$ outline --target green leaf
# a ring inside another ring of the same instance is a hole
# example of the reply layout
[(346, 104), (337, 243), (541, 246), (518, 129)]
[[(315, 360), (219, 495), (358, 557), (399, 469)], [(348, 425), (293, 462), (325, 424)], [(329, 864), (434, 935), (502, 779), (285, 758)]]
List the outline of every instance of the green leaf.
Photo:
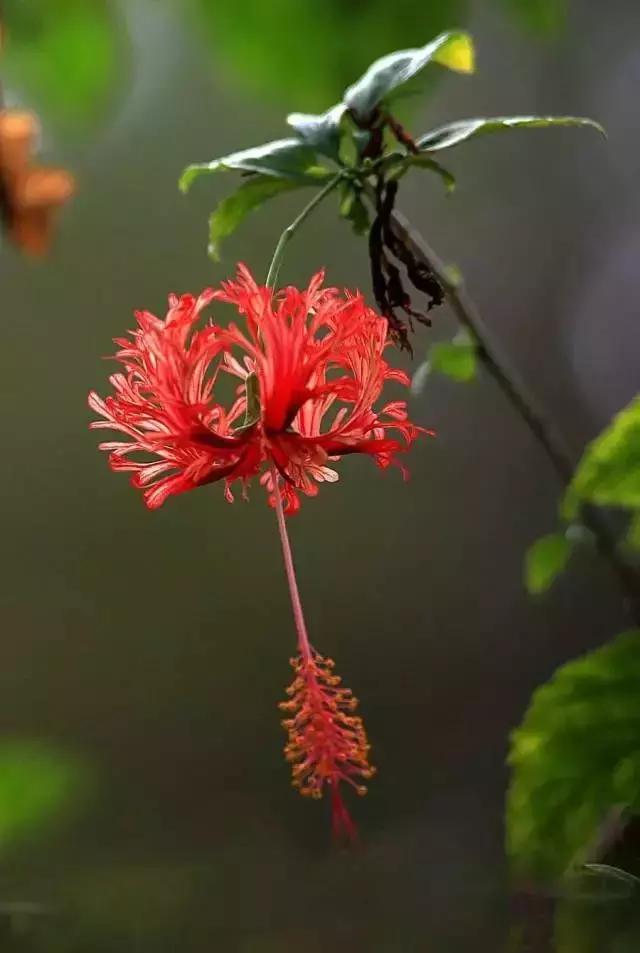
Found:
[(515, 116), (507, 117), (481, 118), (461, 120), (436, 128), (416, 140), (416, 144), (422, 151), (430, 152), (453, 147), (471, 138), (490, 133), (502, 132), (518, 128), (543, 128), (555, 126), (583, 126), (592, 127), (604, 135), (606, 134), (602, 126), (593, 120), (587, 118), (566, 116)]
[(339, 211), (341, 216), (351, 222), (353, 230), (357, 235), (364, 235), (368, 233), (370, 226), (369, 212), (363, 200), (360, 190), (355, 189), (351, 183), (345, 182), (342, 187)]
[(349, 217), (354, 233), (359, 236), (367, 235), (370, 229), (370, 219), (369, 212), (360, 194), (357, 194), (354, 200)]
[(440, 44), (432, 57), (433, 61), (456, 72), (467, 74), (473, 73), (475, 69), (475, 50), (471, 36), (465, 32), (451, 32), (445, 42)]
[(345, 218), (349, 218), (356, 196), (355, 190), (350, 182), (345, 181), (341, 186), (340, 191), (340, 200), (339, 211), (341, 216)]
[(355, 137), (357, 130), (355, 124), (347, 112), (342, 117), (340, 122), (339, 131), (338, 158), (341, 164), (349, 168), (354, 168), (358, 165), (359, 157), (359, 152)]
[(367, 70), (362, 77), (345, 91), (343, 101), (358, 118), (367, 119), (379, 103), (390, 93), (410, 80), (430, 63), (434, 62), (458, 72), (471, 73), (474, 68), (474, 50), (471, 38), (466, 32), (445, 32), (423, 47), (393, 52), (375, 61)]
[(572, 543), (564, 534), (554, 533), (541, 537), (528, 550), (525, 559), (525, 584), (528, 591), (532, 594), (539, 594), (547, 590), (552, 584), (560, 573), (565, 569), (572, 550)]
[(449, 342), (441, 342), (432, 346), (429, 352), (429, 363), (431, 368), (445, 375), (458, 382), (469, 382), (475, 377), (477, 366), (477, 359), (476, 346), (464, 331)]
[[(344, 103), (340, 103), (321, 114), (291, 113), (287, 118), (287, 122), (298, 134), (305, 143), (321, 154), (337, 162), (341, 160), (340, 147), (344, 129), (347, 109)], [(359, 129), (351, 120), (350, 125), (351, 135), (356, 145), (357, 152), (361, 153), (369, 141), (370, 133), (366, 130)]]
[(287, 117), (287, 122), (310, 147), (319, 152), (337, 160), (340, 137), (340, 124), (347, 107), (344, 103), (340, 103), (321, 114), (290, 113)]
[(578, 465), (572, 481), (567, 490), (563, 504), (563, 514), (570, 519), (575, 516), (581, 503), (591, 503), (602, 506), (615, 506), (632, 509), (640, 509), (640, 397), (636, 397), (628, 406), (619, 413), (601, 435), (588, 445)]
[(410, 169), (415, 167), (429, 170), (441, 178), (447, 194), (451, 194), (455, 190), (456, 184), (455, 176), (439, 163), (428, 156), (417, 154), (409, 154), (403, 155), (398, 153), (391, 156), (383, 164), (386, 179), (399, 179)]
[(43, 744), (16, 740), (0, 742), (0, 848), (36, 833), (74, 803), (85, 786), (86, 778), (84, 767), (70, 757), (52, 749)]
[(257, 175), (240, 186), (236, 191), (219, 203), (209, 219), (209, 253), (213, 260), (220, 260), (220, 244), (222, 240), (232, 234), (250, 213), (278, 194), (300, 187), (300, 183), (286, 179)]
[(260, 146), (237, 152), (203, 163), (192, 164), (184, 170), (179, 181), (179, 187), (183, 192), (187, 192), (194, 180), (202, 174), (228, 170), (256, 173), (304, 184), (318, 183), (332, 174), (329, 169), (317, 164), (315, 150), (298, 139), (291, 138), (266, 143)]
[(640, 660), (640, 629), (619, 635), (613, 642), (561, 667), (550, 681), (537, 690), (521, 726), (512, 733), (509, 762), (513, 771), (507, 801), (507, 849), (514, 868), (522, 874), (554, 879), (589, 859), (586, 854), (612, 811), (633, 813), (640, 810)]

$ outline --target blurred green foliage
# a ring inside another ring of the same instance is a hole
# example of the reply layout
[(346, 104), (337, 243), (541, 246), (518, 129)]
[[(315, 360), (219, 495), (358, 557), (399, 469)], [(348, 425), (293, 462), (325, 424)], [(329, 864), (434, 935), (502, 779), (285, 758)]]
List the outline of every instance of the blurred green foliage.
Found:
[(365, 3), (352, 0), (323, 0), (322, 4), (305, 0), (245, 0), (240, 11), (236, 0), (196, 0), (199, 20), (215, 48), (216, 56), (227, 62), (234, 72), (256, 91), (302, 109), (319, 109), (341, 97), (345, 87), (364, 71), (372, 60), (394, 49), (414, 46), (446, 29), (464, 22), (467, 11), (467, 0), (432, 0), (428, 3), (418, 3), (414, 0), (369, 0)]
[(477, 351), (476, 346), (464, 329), (452, 341), (435, 343), (429, 350), (429, 363), (431, 368), (449, 377), (458, 382), (468, 382), (474, 379), (477, 369)]
[(507, 848), (515, 871), (554, 881), (582, 862), (612, 810), (632, 813), (640, 811), (640, 629), (621, 634), (610, 644), (560, 668), (550, 681), (537, 690), (522, 724), (512, 735), (509, 759), (512, 771), (507, 807)]
[(42, 743), (18, 740), (0, 741), (0, 850), (19, 841), (35, 836), (51, 823), (62, 816), (76, 805), (87, 789), (88, 776), (84, 765), (74, 758)]
[(67, 129), (86, 125), (101, 117), (117, 90), (121, 88), (125, 61), (126, 37), (124, 27), (108, 0), (21, 0), (4, 4), (3, 11), (6, 34), (3, 53), (3, 69), (9, 85), (17, 91), (23, 104), (36, 110), (44, 119)]
[[(470, 0), (431, 0), (426, 4), (413, 0), (366, 0), (326, 0), (321, 4), (307, 0), (245, 0), (240, 16), (235, 0), (194, 0), (199, 23), (215, 49), (216, 56), (227, 62), (237, 75), (251, 87), (262, 94), (304, 109), (318, 109), (339, 97), (344, 89), (374, 59), (394, 49), (413, 47), (442, 31), (467, 25), (471, 11)], [(507, 16), (534, 36), (553, 36), (563, 28), (568, 0), (486, 0), (491, 6), (503, 9)]]
[[(630, 521), (625, 542), (628, 551), (640, 551), (640, 396), (637, 397), (617, 415), (606, 429), (586, 447), (564, 496), (561, 514), (566, 523), (579, 520), (581, 507), (587, 505), (618, 508), (629, 512)], [(576, 533), (570, 540), (571, 532), (580, 528), (577, 524), (569, 527), (566, 535), (555, 533), (537, 540), (528, 550), (525, 559), (525, 583), (531, 594), (545, 591), (565, 567), (574, 542), (580, 542)]]
[(566, 495), (563, 510), (568, 519), (575, 518), (582, 503), (619, 507), (640, 512), (640, 397), (636, 397), (586, 449), (579, 463)]
[(525, 563), (525, 582), (527, 590), (532, 594), (539, 594), (547, 590), (559, 574), (565, 569), (572, 550), (572, 543), (563, 533), (552, 533), (538, 539), (527, 551)]
[(530, 32), (543, 36), (557, 35), (565, 25), (567, 10), (567, 0), (499, 0), (500, 4), (508, 15)]

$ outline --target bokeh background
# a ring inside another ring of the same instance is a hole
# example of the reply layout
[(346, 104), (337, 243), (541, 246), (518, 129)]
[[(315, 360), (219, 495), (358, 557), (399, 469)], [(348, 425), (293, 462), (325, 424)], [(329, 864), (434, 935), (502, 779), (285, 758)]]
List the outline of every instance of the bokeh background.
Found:
[[(604, 642), (628, 623), (608, 567), (584, 553), (548, 595), (533, 601), (522, 587), (522, 554), (534, 538), (554, 528), (560, 486), (536, 444), (488, 378), (463, 386), (435, 376), (412, 402), (413, 417), (439, 434), (414, 450), (409, 484), (358, 459), (345, 461), (341, 483), (327, 488), (290, 523), (310, 630), (361, 700), (380, 773), (366, 798), (353, 805), (363, 835), (359, 851), (331, 851), (325, 805), (303, 801), (290, 790), (276, 703), (283, 693), (294, 636), (274, 519), (258, 489), (247, 504), (226, 505), (216, 486), (188, 494), (150, 515), (123, 476), (110, 475), (87, 425), (86, 392), (106, 389), (112, 338), (131, 326), (134, 307), (163, 313), (168, 292), (196, 291), (229, 275), (238, 259), (264, 274), (277, 237), (305, 199), (294, 193), (249, 219), (215, 266), (206, 256), (206, 215), (232, 184), (230, 175), (201, 182), (184, 198), (175, 185), (184, 165), (282, 136), (287, 111), (325, 109), (376, 55), (426, 41), (442, 29), (468, 26), (477, 42), (479, 71), (471, 78), (439, 73), (408, 109), (413, 132), (475, 114), (562, 113), (594, 116), (608, 129), (608, 143), (588, 131), (552, 130), (484, 138), (450, 154), (459, 190), (446, 199), (437, 180), (416, 172), (404, 182), (401, 205), (444, 257), (460, 266), (491, 330), (576, 453), (638, 389), (640, 362), (636, 333), (640, 223), (637, 86), (640, 76), (640, 8), (634, 0), (572, 0), (428, 0), (310, 0), (58, 2), (5, 0), (9, 32), (4, 55), (4, 100), (39, 111), (44, 158), (74, 171), (79, 192), (63, 213), (52, 253), (36, 265), (5, 244), (0, 254), (2, 379), (2, 647), (0, 657), (0, 731), (3, 738), (51, 745), (92, 777), (81, 810), (57, 828), (0, 852), (0, 904), (8, 949), (41, 951), (239, 951), (480, 951), (553, 949), (542, 924), (515, 925), (503, 847), (507, 744), (535, 689), (564, 661)], [(321, 209), (288, 250), (282, 278), (299, 283), (324, 265), (332, 283), (370, 290), (366, 249), (328, 205)], [(455, 329), (444, 309), (416, 343), (416, 356)], [(531, 929), (545, 945), (517, 947), (519, 931)], [(581, 953), (587, 940), (569, 940), (561, 953)], [(524, 919), (546, 918), (535, 904)]]

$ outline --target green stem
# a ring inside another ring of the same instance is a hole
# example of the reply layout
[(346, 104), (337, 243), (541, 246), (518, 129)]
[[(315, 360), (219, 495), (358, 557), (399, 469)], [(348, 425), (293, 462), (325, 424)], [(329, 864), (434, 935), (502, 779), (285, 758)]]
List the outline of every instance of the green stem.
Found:
[(266, 280), (266, 285), (273, 288), (276, 284), (287, 244), (309, 215), (338, 184), (343, 177), (344, 173), (340, 172), (331, 179), (313, 198), (287, 227), (281, 235), (276, 246), (269, 268)]

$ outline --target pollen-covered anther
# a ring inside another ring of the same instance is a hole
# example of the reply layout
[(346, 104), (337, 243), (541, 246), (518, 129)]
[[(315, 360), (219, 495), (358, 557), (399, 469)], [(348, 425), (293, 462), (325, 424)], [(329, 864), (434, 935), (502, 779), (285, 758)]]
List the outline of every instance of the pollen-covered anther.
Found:
[(284, 750), (286, 760), (291, 764), (293, 784), (303, 796), (315, 799), (321, 798), (326, 788), (330, 789), (334, 819), (338, 825), (351, 830), (353, 826), (338, 792), (341, 781), (350, 784), (358, 795), (366, 795), (367, 787), (360, 782), (373, 778), (375, 770), (368, 762), (369, 746), (361, 717), (352, 715), (358, 703), (348, 688), (338, 688), (342, 680), (333, 673), (334, 661), (313, 652), (308, 658), (298, 657), (290, 661), (297, 677), (287, 690), (288, 700), (280, 704), (280, 709), (294, 716), (281, 722), (288, 734), (288, 742)]
[(284, 712), (291, 712), (296, 710), (297, 706), (295, 700), (289, 701), (281, 702), (277, 705), (279, 709)]

